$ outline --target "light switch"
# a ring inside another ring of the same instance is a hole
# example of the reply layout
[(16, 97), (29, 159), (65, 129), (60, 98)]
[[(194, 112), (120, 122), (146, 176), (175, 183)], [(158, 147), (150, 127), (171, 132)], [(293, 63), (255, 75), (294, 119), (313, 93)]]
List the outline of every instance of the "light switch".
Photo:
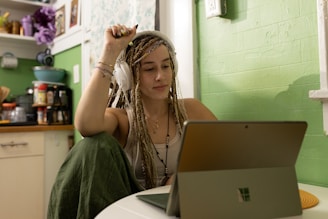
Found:
[(73, 66), (73, 82), (75, 83), (79, 83), (80, 79), (79, 69), (79, 65), (77, 64)]
[(205, 0), (205, 7), (206, 17), (208, 18), (212, 17), (225, 15), (227, 11), (226, 0)]

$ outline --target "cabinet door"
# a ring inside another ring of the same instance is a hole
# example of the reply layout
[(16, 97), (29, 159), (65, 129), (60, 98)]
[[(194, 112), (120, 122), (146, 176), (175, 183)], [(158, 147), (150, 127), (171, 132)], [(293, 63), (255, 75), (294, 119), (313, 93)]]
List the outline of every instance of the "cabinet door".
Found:
[(44, 210), (43, 201), (43, 156), (36, 156), (34, 157), (24, 157), (14, 158), (0, 159), (0, 204), (1, 208), (0, 213), (0, 218), (15, 219), (39, 219), (43, 218), (43, 208)]
[(44, 179), (44, 153), (43, 146), (44, 142), (42, 133), (36, 132), (32, 132), (30, 133), (12, 133), (0, 134), (0, 218), (13, 219), (42, 219), (44, 216)]
[(45, 197), (44, 201), (45, 205), (45, 219), (47, 212), (48, 206), (51, 190), (55, 181), (58, 172), (67, 155), (69, 148), (69, 136), (73, 136), (73, 131), (50, 131), (45, 133), (45, 180)]

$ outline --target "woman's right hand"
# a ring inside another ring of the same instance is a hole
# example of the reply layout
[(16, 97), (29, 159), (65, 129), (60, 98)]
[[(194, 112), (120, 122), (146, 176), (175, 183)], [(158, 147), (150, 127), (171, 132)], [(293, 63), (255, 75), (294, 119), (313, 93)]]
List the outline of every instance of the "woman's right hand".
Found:
[(116, 54), (114, 55), (118, 56), (120, 52), (128, 46), (129, 42), (131, 42), (133, 38), (136, 34), (136, 32), (138, 25), (133, 26), (135, 27), (130, 27), (130, 28), (124, 25), (117, 24), (110, 27), (105, 30), (104, 37), (104, 45), (103, 49), (102, 54), (100, 57), (100, 60), (104, 61), (108, 59), (109, 51), (111, 55)]

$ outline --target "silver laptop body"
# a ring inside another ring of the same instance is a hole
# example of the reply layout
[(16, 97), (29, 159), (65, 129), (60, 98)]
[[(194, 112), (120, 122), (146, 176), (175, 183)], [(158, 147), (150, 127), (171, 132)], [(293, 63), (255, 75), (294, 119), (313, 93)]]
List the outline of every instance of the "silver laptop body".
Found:
[(204, 218), (208, 219), (215, 218), (253, 218), (279, 218), (298, 215), (302, 214), (295, 165), (307, 126), (306, 122), (264, 122), (198, 121), (186, 121), (182, 138), (182, 143), (177, 170), (177, 175), (171, 189), (166, 210), (166, 214), (179, 216), (183, 219)]

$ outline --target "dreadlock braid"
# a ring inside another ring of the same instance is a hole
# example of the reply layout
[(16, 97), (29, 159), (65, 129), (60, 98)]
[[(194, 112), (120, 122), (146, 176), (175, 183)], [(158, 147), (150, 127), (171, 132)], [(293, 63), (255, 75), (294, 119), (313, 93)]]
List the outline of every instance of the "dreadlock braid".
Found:
[[(176, 66), (174, 65), (173, 58), (175, 58), (175, 52), (165, 40), (155, 35), (150, 35), (134, 38), (133, 45), (128, 47), (125, 52), (125, 60), (130, 68), (130, 71), (133, 75), (133, 81), (131, 89), (129, 92), (129, 99), (125, 100), (122, 93), (116, 106), (121, 108), (132, 107), (134, 117), (129, 131), (132, 135), (137, 137), (135, 146), (139, 145), (141, 151), (142, 165), (145, 175), (146, 188), (152, 188), (156, 186), (157, 172), (156, 166), (154, 160), (153, 144), (150, 136), (148, 132), (143, 105), (141, 98), (140, 83), (140, 61), (147, 55), (154, 50), (160, 45), (165, 45), (168, 49), (170, 57), (173, 75), (172, 76), (172, 82), (169, 94), (168, 93), (169, 110), (173, 112), (178, 128), (181, 135), (183, 123), (186, 119), (186, 113), (182, 103), (178, 99), (176, 84)], [(115, 98), (115, 89), (118, 90), (117, 85), (112, 85), (112, 91), (110, 95), (109, 104), (110, 106)], [(129, 104), (125, 103), (127, 100)]]

